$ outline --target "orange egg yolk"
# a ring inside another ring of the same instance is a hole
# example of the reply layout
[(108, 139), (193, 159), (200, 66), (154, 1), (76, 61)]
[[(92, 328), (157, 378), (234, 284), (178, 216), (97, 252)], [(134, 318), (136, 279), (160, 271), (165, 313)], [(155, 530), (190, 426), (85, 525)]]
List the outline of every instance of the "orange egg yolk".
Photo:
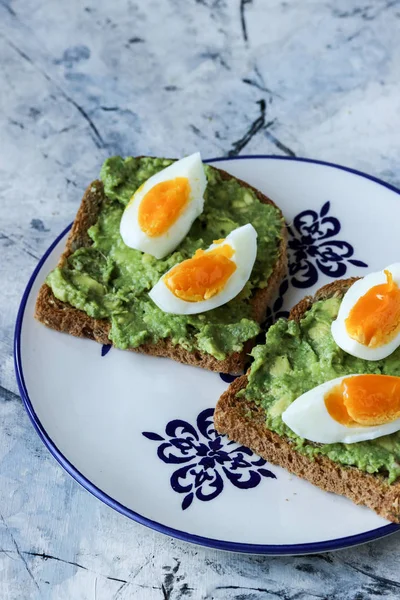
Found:
[(324, 397), (325, 404), (330, 416), (338, 422), (348, 427), (357, 426), (369, 426), (380, 425), (394, 421), (400, 417), (400, 377), (381, 375), (368, 374), (353, 377), (344, 378), (341, 383), (330, 390)]
[(168, 181), (160, 182), (151, 188), (141, 201), (138, 213), (138, 220), (140, 228), (148, 237), (156, 237), (166, 233), (179, 217), (188, 203), (191, 190), (189, 180), (183, 177), (178, 177)]
[(177, 297), (189, 302), (197, 302), (206, 300), (218, 294), (225, 286), (227, 282), (236, 269), (236, 263), (230, 259), (234, 253), (233, 248), (227, 244), (223, 244), (210, 251), (197, 250), (193, 257), (177, 265), (168, 273), (164, 277), (164, 281), (169, 290)]
[(400, 331), (400, 289), (394, 281), (392, 275), (389, 271), (385, 270), (385, 274), (387, 279), (386, 283), (371, 287), (366, 294), (359, 299), (351, 310), (345, 322), (346, 329), (351, 338), (368, 347), (375, 348), (383, 345), (391, 341)]

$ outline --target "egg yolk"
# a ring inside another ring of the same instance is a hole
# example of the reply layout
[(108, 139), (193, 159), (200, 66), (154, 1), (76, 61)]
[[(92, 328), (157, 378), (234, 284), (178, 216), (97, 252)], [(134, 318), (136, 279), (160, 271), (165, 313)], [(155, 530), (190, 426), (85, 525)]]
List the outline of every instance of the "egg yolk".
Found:
[(330, 390), (324, 397), (325, 405), (331, 417), (343, 425), (350, 427), (359, 425), (364, 426), (380, 425), (391, 422), (400, 417), (400, 377), (381, 375), (368, 374), (355, 377), (344, 378), (341, 383)]
[(189, 180), (183, 177), (177, 177), (177, 178), (159, 183), (151, 188), (141, 201), (138, 213), (138, 222), (141, 229), (148, 237), (156, 237), (166, 233), (169, 229), (176, 221), (188, 203), (191, 190)]
[(236, 263), (230, 259), (234, 253), (233, 248), (227, 244), (223, 244), (210, 251), (197, 250), (193, 257), (177, 265), (168, 273), (164, 277), (164, 281), (169, 290), (177, 297), (189, 302), (197, 302), (206, 300), (218, 294), (225, 286), (227, 282), (236, 269)]
[(387, 279), (386, 283), (371, 287), (356, 303), (351, 310), (345, 322), (346, 329), (351, 338), (366, 346), (373, 348), (379, 347), (391, 341), (400, 331), (400, 289), (394, 281), (392, 275), (389, 271), (384, 270)]

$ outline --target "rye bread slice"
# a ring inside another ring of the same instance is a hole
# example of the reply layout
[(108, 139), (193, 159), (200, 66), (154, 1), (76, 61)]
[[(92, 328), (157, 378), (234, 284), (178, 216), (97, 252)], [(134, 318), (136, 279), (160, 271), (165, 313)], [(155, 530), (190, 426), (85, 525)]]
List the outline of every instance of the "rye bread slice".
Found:
[[(109, 336), (110, 324), (108, 320), (91, 318), (87, 314), (56, 298), (48, 284), (43, 284), (40, 288), (35, 307), (35, 317), (50, 328), (76, 336), (92, 339), (102, 344), (110, 344)], [(167, 357), (183, 363), (225, 373), (240, 373), (244, 370), (248, 355), (255, 343), (255, 339), (247, 341), (242, 351), (233, 353), (221, 361), (208, 354), (197, 351), (191, 352), (175, 344), (168, 338), (155, 343), (146, 343), (130, 350), (155, 356)], [(65, 250), (60, 259), (59, 266), (63, 265), (70, 254), (79, 248), (92, 243), (86, 231), (96, 222), (105, 196), (102, 181), (94, 181), (88, 187), (85, 192), (67, 241)], [(265, 288), (256, 290), (250, 300), (254, 319), (261, 323), (265, 317), (267, 306), (277, 293), (280, 283), (287, 271), (287, 258), (286, 251), (287, 239), (286, 228), (283, 224), (277, 260)], [(218, 169), (222, 179), (236, 179), (242, 186), (252, 189), (262, 203), (276, 205), (258, 190), (222, 170)]]
[[(214, 423), (219, 433), (227, 434), (229, 438), (249, 448), (269, 462), (277, 465), (327, 491), (346, 496), (357, 504), (365, 505), (383, 517), (395, 523), (400, 523), (400, 480), (389, 485), (383, 476), (376, 474), (368, 474), (355, 467), (341, 465), (324, 456), (317, 456), (312, 460), (298, 452), (288, 438), (282, 437), (265, 426), (265, 412), (253, 402), (236, 396), (239, 391), (247, 386), (247, 376), (245, 375), (234, 381), (218, 401), (214, 415)], [(337, 281), (321, 288), (314, 297), (308, 296), (298, 303), (290, 312), (289, 319), (299, 321), (315, 301), (342, 295), (358, 278)]]

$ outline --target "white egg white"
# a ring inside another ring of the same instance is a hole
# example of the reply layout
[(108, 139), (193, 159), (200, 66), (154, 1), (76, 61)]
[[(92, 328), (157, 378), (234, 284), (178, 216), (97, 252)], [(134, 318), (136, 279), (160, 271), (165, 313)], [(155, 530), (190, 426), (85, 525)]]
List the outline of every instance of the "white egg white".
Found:
[[(257, 232), (251, 224), (247, 224), (234, 230), (228, 235), (223, 243), (232, 246), (234, 253), (230, 260), (235, 261), (236, 269), (227, 282), (224, 288), (217, 294), (207, 300), (195, 302), (189, 302), (179, 298), (167, 287), (164, 281), (164, 275), (157, 283), (150, 292), (149, 296), (157, 306), (165, 312), (176, 314), (196, 314), (211, 310), (228, 302), (239, 294), (250, 277), (257, 254)], [(205, 251), (207, 252), (212, 250), (219, 245), (213, 244)]]
[(331, 417), (326, 407), (324, 399), (325, 394), (334, 387), (342, 382), (345, 377), (356, 377), (360, 374), (342, 376), (324, 383), (310, 390), (299, 397), (282, 413), (282, 421), (297, 435), (312, 442), (328, 444), (335, 443), (342, 443), (349, 444), (378, 438), (400, 430), (400, 419), (382, 425), (370, 426), (361, 426), (347, 427), (341, 424)]
[[(368, 292), (370, 288), (388, 282), (383, 269), (382, 271), (371, 273), (354, 283), (345, 294), (342, 300), (337, 318), (331, 325), (331, 330), (334, 340), (338, 346), (346, 352), (356, 357), (367, 360), (374, 361), (380, 360), (392, 354), (396, 348), (400, 346), (400, 333), (388, 343), (376, 348), (371, 348), (358, 342), (350, 337), (346, 328), (345, 321), (349, 315), (350, 311), (359, 299)], [(389, 266), (385, 269), (392, 273), (393, 281), (400, 287), (400, 263), (396, 263)]]
[[(194, 221), (203, 212), (204, 202), (204, 194), (207, 182), (200, 153), (197, 152), (172, 164), (149, 178), (135, 193), (124, 211), (120, 224), (120, 234), (125, 244), (130, 247), (152, 255), (157, 259), (161, 259), (173, 251), (185, 237)], [(179, 217), (164, 234), (158, 236), (150, 237), (139, 227), (138, 214), (141, 202), (148, 192), (158, 184), (178, 177), (184, 177), (189, 180), (190, 188), (190, 194), (188, 203)]]

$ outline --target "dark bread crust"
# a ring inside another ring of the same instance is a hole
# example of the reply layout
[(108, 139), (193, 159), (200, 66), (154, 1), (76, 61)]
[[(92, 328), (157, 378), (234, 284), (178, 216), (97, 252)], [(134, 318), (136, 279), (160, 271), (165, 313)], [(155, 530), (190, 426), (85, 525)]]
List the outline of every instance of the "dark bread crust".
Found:
[[(282, 437), (266, 428), (264, 411), (253, 402), (235, 396), (239, 391), (247, 386), (247, 376), (245, 375), (234, 381), (218, 401), (214, 415), (215, 425), (219, 433), (226, 434), (233, 440), (252, 449), (256, 453), (268, 461), (277, 465), (327, 491), (346, 496), (357, 504), (365, 505), (383, 517), (395, 523), (400, 523), (400, 480), (390, 486), (382, 476), (366, 473), (355, 467), (343, 466), (324, 456), (317, 456), (312, 460), (298, 452), (288, 438)], [(314, 297), (308, 296), (298, 303), (291, 311), (289, 318), (298, 322), (315, 301), (343, 294), (358, 278), (336, 281), (321, 288)]]
[[(83, 312), (57, 299), (48, 285), (44, 283), (40, 288), (35, 307), (35, 317), (50, 328), (76, 336), (92, 339), (102, 344), (111, 344), (108, 335), (111, 325), (107, 319), (93, 319)], [(147, 343), (129, 350), (156, 356), (167, 357), (183, 363), (225, 373), (240, 373), (244, 370), (248, 354), (254, 345), (255, 340), (249, 340), (242, 351), (233, 353), (221, 361), (208, 354), (197, 351), (191, 352), (178, 345), (173, 345), (170, 339), (164, 339), (155, 344)], [(102, 182), (94, 181), (88, 187), (85, 192), (67, 241), (65, 250), (59, 261), (61, 267), (70, 254), (80, 247), (92, 244), (87, 231), (97, 220), (100, 209), (105, 196)], [(265, 288), (256, 290), (251, 299), (253, 317), (260, 323), (263, 321), (268, 305), (277, 293), (280, 283), (287, 271), (287, 258), (286, 253), (287, 239), (286, 226), (282, 226), (278, 257), (273, 271)], [(273, 201), (248, 184), (219, 169), (223, 180), (234, 178), (243, 186), (253, 190), (261, 202), (274, 205)]]

